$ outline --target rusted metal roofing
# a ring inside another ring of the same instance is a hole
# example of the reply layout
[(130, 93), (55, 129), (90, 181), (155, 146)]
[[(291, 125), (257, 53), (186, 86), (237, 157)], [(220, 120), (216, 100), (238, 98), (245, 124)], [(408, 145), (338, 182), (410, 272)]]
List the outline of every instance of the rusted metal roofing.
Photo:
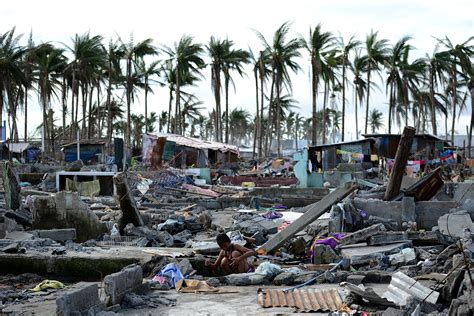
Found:
[(258, 302), (263, 308), (276, 307), (283, 307), (296, 308), (298, 312), (336, 311), (340, 309), (343, 304), (342, 299), (337, 289), (323, 290), (318, 290), (309, 288), (311, 289), (289, 291), (285, 293), (283, 290), (273, 289), (265, 289), (267, 290), (260, 289), (258, 293)]

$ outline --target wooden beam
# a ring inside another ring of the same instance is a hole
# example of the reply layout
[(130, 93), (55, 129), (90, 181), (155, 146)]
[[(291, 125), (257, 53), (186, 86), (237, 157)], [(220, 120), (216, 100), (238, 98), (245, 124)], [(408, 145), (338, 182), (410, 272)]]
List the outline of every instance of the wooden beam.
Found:
[(353, 182), (347, 182), (339, 187), (319, 201), (306, 207), (306, 212), (286, 228), (275, 235), (258, 249), (257, 250), (257, 254), (264, 255), (278, 248), (300, 231), (330, 209), (335, 204), (342, 200), (356, 189), (358, 185)]
[(414, 136), (415, 136), (416, 129), (412, 127), (406, 126), (404, 130), (397, 148), (394, 164), (389, 180), (385, 194), (385, 200), (390, 200), (399, 194), (403, 176), (405, 171), (406, 164), (409, 156)]

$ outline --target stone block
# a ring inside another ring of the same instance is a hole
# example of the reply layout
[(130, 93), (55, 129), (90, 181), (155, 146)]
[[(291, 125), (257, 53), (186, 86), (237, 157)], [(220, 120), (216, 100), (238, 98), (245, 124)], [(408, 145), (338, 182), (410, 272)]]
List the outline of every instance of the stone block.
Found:
[(91, 314), (93, 315), (103, 309), (98, 294), (98, 287), (97, 283), (80, 282), (74, 285), (71, 289), (65, 290), (65, 293), (56, 299), (56, 315), (63, 316), (78, 314), (78, 315), (87, 314)]
[(41, 230), (37, 230), (36, 232), (39, 238), (47, 238), (51, 239), (55, 241), (60, 241), (75, 240), (76, 238), (76, 229), (74, 228), (70, 228), (66, 229), (59, 229)]
[(143, 281), (143, 271), (141, 267), (137, 265), (133, 265), (123, 269), (122, 271), (108, 275), (104, 279), (104, 286), (105, 292), (108, 298), (107, 304), (108, 306), (118, 304), (120, 304), (125, 295), (125, 294), (137, 291), (141, 288)]
[(402, 200), (402, 220), (405, 222), (410, 222), (415, 223), (416, 219), (416, 214), (415, 209), (416, 211), (416, 206), (415, 201), (413, 197), (403, 197)]
[(29, 204), (33, 217), (33, 228), (43, 230), (73, 228), (76, 230), (76, 237), (78, 242), (83, 242), (89, 239), (96, 238), (107, 231), (105, 224), (99, 221), (98, 217), (91, 211), (89, 210), (87, 205), (81, 201), (78, 193), (68, 192), (59, 192), (54, 196), (32, 196)]
[(470, 216), (466, 211), (457, 211), (459, 212), (450, 213), (439, 217), (438, 222), (438, 227), (442, 234), (446, 235), (460, 238), (464, 237), (464, 231), (467, 229), (474, 232), (474, 226)]

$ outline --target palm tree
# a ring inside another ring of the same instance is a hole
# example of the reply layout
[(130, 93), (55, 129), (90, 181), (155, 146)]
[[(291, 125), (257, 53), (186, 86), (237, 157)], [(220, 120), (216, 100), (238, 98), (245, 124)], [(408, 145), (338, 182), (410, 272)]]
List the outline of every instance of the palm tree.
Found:
[[(19, 89), (27, 84), (24, 72), (22, 70), (22, 60), (28, 49), (19, 45), (20, 36), (15, 36), (15, 27), (9, 31), (3, 34), (0, 33), (0, 123), (3, 129), (3, 112), (7, 109), (12, 109), (16, 106), (15, 101)], [(10, 113), (13, 113), (9, 110)]]
[(374, 133), (383, 126), (383, 113), (376, 109), (373, 109), (370, 114), (369, 121), (369, 125), (370, 123), (372, 133)]
[[(67, 60), (63, 53), (65, 53), (63, 49), (56, 48), (50, 44), (42, 44), (35, 49), (35, 53), (33, 58), (35, 67), (34, 73), (37, 78), (38, 90), (43, 112), (43, 120), (44, 138), (46, 141), (46, 151), (53, 150), (52, 136), (53, 126), (48, 123), (48, 112), (50, 109), (52, 97), (58, 97), (58, 90), (60, 90), (62, 86), (62, 82), (61, 77), (66, 65)], [(51, 146), (47, 143), (51, 140)]]
[[(187, 119), (191, 121), (197, 120), (200, 115), (200, 111), (204, 108), (200, 107), (203, 103), (202, 101), (199, 101), (195, 95), (188, 95), (184, 100), (183, 107), (182, 105), (181, 115), (183, 131), (183, 135), (185, 135), (186, 127), (186, 121)], [(191, 124), (192, 129), (194, 129), (194, 125), (195, 124)], [(193, 132), (194, 130), (191, 132), (191, 136), (193, 136)]]
[(229, 114), (230, 122), (232, 126), (231, 137), (231, 143), (236, 145), (240, 145), (245, 136), (249, 130), (250, 124), (250, 119), (251, 115), (248, 111), (240, 108), (237, 108), (232, 110)]
[(365, 129), (365, 133), (367, 133), (368, 126), (369, 112), (370, 90), (372, 82), (371, 81), (371, 76), (372, 72), (380, 73), (379, 65), (381, 65), (384, 61), (388, 52), (388, 41), (385, 39), (377, 40), (378, 32), (374, 32), (373, 30), (367, 35), (365, 44), (366, 46), (367, 68), (367, 87), (366, 108)]
[(342, 134), (341, 141), (344, 142), (345, 134), (345, 121), (346, 99), (346, 85), (347, 79), (346, 70), (349, 63), (349, 55), (351, 51), (352, 51), (361, 45), (360, 41), (356, 40), (353, 35), (346, 44), (342, 36), (340, 36), (338, 43), (340, 54), (338, 57), (338, 64), (342, 65), (342, 130)]
[(155, 84), (160, 82), (153, 79), (153, 76), (159, 76), (161, 70), (159, 67), (161, 61), (154, 61), (147, 65), (143, 58), (139, 58), (135, 63), (136, 71), (138, 72), (138, 76), (143, 79), (144, 88), (145, 110), (145, 133), (152, 132), (149, 128), (148, 119), (148, 93), (154, 93), (153, 89), (151, 88), (150, 84)]
[(161, 134), (164, 130), (165, 125), (166, 126), (168, 119), (168, 115), (169, 113), (165, 111), (162, 111), (159, 116), (158, 122), (159, 124), (159, 131)]
[(403, 101), (407, 100), (406, 91), (402, 82), (402, 70), (405, 66), (411, 46), (407, 42), (412, 38), (406, 35), (390, 48), (385, 60), (384, 59), (385, 67), (389, 73), (386, 82), (386, 90), (389, 91), (389, 102), (388, 133), (391, 134), (392, 120), (392, 116), (395, 109), (395, 104), (399, 101), (397, 96), (401, 97)]
[(180, 104), (181, 98), (181, 90), (184, 80), (188, 82), (201, 76), (200, 70), (205, 66), (205, 62), (201, 57), (203, 49), (201, 44), (193, 43), (193, 38), (184, 34), (178, 43), (175, 43), (174, 49), (165, 46), (164, 50), (169, 56), (169, 61), (173, 64), (176, 79), (175, 84), (175, 120), (176, 124), (174, 132), (177, 133), (184, 133), (184, 127), (179, 125), (182, 123), (181, 116), (181, 108)]
[(134, 61), (142, 59), (146, 56), (156, 55), (158, 52), (156, 48), (152, 45), (153, 40), (149, 38), (135, 44), (132, 36), (129, 42), (125, 43), (120, 39), (121, 45), (121, 49), (123, 52), (123, 58), (126, 63), (126, 93), (127, 115), (127, 123), (125, 133), (126, 148), (130, 149), (131, 125), (131, 112), (132, 94), (134, 89), (133, 78), (134, 66)]
[[(451, 141), (454, 145), (455, 122), (456, 118), (456, 109), (458, 101), (457, 92), (459, 74), (466, 76), (464, 73), (468, 74), (472, 72), (472, 57), (474, 53), (474, 46), (470, 43), (474, 38), (472, 35), (468, 40), (460, 44), (454, 45), (447, 36), (443, 39), (438, 39), (438, 42), (447, 50), (439, 53), (439, 56), (445, 60), (449, 60), (448, 66), (453, 90), (452, 93), (452, 118)], [(469, 127), (470, 132), (468, 134), (472, 135), (472, 127)], [(470, 92), (472, 92), (472, 84), (471, 82), (471, 87), (468, 87)], [(469, 139), (468, 147), (470, 147), (471, 140)], [(473, 120), (472, 113), (471, 115), (471, 121)], [(471, 102), (472, 100), (472, 93), (471, 94)]]
[(319, 86), (319, 82), (323, 75), (324, 60), (323, 56), (327, 54), (332, 50), (335, 43), (335, 39), (331, 32), (322, 32), (322, 27), (320, 23), (312, 30), (310, 27), (309, 39), (303, 43), (310, 54), (311, 61), (312, 91), (312, 122), (313, 126), (311, 139), (314, 146), (317, 142), (316, 129), (317, 120), (316, 116), (317, 108), (317, 98)]
[(228, 101), (229, 89), (229, 84), (232, 83), (235, 91), (235, 85), (233, 80), (231, 76), (231, 71), (235, 71), (242, 77), (244, 73), (243, 69), (243, 65), (250, 63), (250, 55), (247, 51), (240, 49), (233, 49), (234, 44), (233, 41), (226, 39), (224, 46), (226, 50), (223, 67), (225, 95), (225, 119), (226, 123), (225, 130), (225, 142), (228, 143), (229, 129), (229, 105)]
[[(303, 47), (303, 43), (300, 39), (296, 38), (286, 41), (290, 27), (290, 23), (286, 22), (277, 29), (274, 35), (272, 44), (270, 46), (262, 34), (258, 32), (257, 33), (266, 50), (268, 50), (271, 56), (272, 78), (272, 88), (275, 87), (276, 95), (276, 111), (277, 147), (277, 153), (280, 158), (281, 154), (281, 148), (280, 144), (281, 138), (281, 130), (280, 126), (281, 114), (280, 110), (281, 108), (280, 101), (281, 89), (284, 85), (288, 91), (291, 91), (291, 82), (289, 72), (290, 70), (296, 73), (300, 68), (299, 64), (294, 59), (302, 56), (299, 49)], [(270, 105), (272, 105), (273, 95), (273, 88), (271, 90)], [(269, 106), (269, 118), (271, 118), (272, 106)], [(271, 130), (270, 132), (270, 139), (271, 137)]]
[(359, 132), (358, 125), (358, 105), (362, 107), (363, 100), (366, 94), (367, 88), (367, 83), (363, 80), (362, 75), (367, 69), (367, 56), (361, 56), (360, 51), (357, 52), (351, 65), (351, 70), (354, 76), (354, 101), (355, 117), (356, 139), (358, 139)]

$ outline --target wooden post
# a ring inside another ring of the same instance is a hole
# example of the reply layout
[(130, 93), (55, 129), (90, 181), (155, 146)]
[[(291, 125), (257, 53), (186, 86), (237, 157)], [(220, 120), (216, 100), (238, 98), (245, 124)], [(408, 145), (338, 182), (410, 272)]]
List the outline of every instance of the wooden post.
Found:
[(319, 201), (306, 207), (306, 212), (300, 217), (283, 230), (279, 232), (275, 235), (259, 248), (255, 251), (260, 255), (264, 255), (275, 250), (282, 245), (288, 240), (326, 212), (335, 204), (343, 199), (358, 188), (354, 182), (348, 182), (343, 184)]
[(119, 229), (122, 234), (123, 230), (128, 223), (132, 223), (136, 226), (143, 226), (144, 224), (143, 220), (140, 214), (135, 200), (130, 191), (127, 179), (123, 173), (117, 173), (114, 178), (114, 182), (116, 187), (117, 193), (117, 198), (118, 198), (122, 214), (122, 215), (119, 221)]
[(400, 189), (406, 165), (409, 155), (415, 133), (416, 129), (412, 127), (405, 127), (399, 143), (397, 149), (394, 163), (385, 194), (385, 200), (390, 200), (399, 194)]

